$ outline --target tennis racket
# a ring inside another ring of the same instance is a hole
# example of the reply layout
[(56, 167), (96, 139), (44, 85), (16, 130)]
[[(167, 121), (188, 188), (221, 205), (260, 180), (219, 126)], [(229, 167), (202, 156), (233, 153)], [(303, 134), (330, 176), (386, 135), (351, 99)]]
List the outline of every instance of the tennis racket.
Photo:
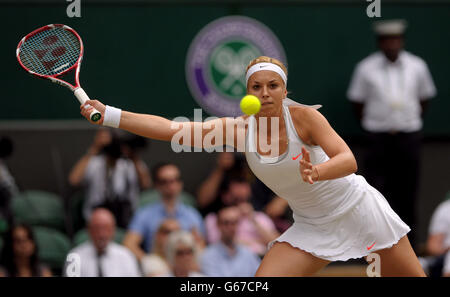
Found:
[[(35, 76), (51, 80), (53, 82), (66, 87), (73, 91), (81, 105), (90, 99), (80, 85), (79, 80), (79, 73), (84, 49), (82, 41), (80, 37), (75, 30), (65, 25), (59, 24), (50, 24), (34, 31), (22, 38), (17, 47), (16, 54), (19, 63), (26, 71)], [(67, 74), (71, 70), (75, 70), (75, 86), (61, 78), (62, 75)], [(95, 122), (101, 119), (101, 113), (95, 109), (90, 113), (90, 119)]]

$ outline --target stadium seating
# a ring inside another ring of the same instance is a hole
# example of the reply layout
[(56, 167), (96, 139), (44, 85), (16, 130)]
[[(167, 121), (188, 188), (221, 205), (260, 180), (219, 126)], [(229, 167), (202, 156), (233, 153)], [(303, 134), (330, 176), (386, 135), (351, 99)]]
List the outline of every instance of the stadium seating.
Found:
[(38, 254), (41, 261), (49, 266), (53, 271), (59, 271), (63, 267), (67, 254), (71, 247), (70, 241), (67, 236), (60, 232), (56, 230), (44, 227), (35, 226), (33, 230), (38, 249)]
[(82, 211), (85, 198), (85, 196), (84, 191), (77, 191), (70, 197), (69, 202), (70, 206), (69, 207), (71, 223), (72, 223), (72, 229), (74, 233), (84, 228), (85, 226), (85, 222)]
[(35, 190), (29, 190), (21, 193), (12, 199), (12, 210), (16, 223), (25, 223), (34, 226), (43, 226), (57, 229), (63, 231), (65, 230), (65, 214), (62, 199), (55, 194), (43, 191)]

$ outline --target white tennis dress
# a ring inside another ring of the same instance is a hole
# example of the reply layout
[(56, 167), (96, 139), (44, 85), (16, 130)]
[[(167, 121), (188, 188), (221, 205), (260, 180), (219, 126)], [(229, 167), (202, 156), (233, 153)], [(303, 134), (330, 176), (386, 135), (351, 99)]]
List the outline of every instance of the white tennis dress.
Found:
[(391, 208), (381, 193), (367, 183), (363, 176), (353, 174), (340, 178), (316, 182), (312, 185), (302, 180), (299, 169), (301, 156), (294, 160), (301, 152), (302, 145), (310, 152), (311, 164), (325, 163), (329, 158), (320, 146), (311, 146), (304, 143), (297, 134), (288, 107), (294, 102), (285, 98), (283, 105), (283, 109), (288, 141), (288, 147), (285, 153), (276, 158), (268, 158), (257, 154), (255, 138), (257, 120), (251, 115), (246, 136), (246, 159), (253, 173), (275, 193), (279, 196), (287, 200), (293, 212), (294, 224), (279, 237), (270, 243), (270, 248), (275, 241), (286, 242), (295, 247), (310, 253), (317, 257), (331, 261), (345, 261), (352, 258), (360, 258), (378, 250), (391, 247), (411, 230)]

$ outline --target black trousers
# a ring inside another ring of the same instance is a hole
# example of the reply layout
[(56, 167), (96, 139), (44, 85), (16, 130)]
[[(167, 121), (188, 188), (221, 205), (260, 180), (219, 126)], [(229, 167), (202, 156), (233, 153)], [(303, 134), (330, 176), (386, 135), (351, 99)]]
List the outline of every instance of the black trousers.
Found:
[(365, 176), (368, 182), (385, 196), (392, 208), (411, 229), (408, 237), (413, 247), (416, 243), (417, 224), (416, 215), (416, 206), (417, 200), (420, 168), (421, 150), (422, 132), (405, 133), (401, 132), (395, 133), (378, 133), (366, 132), (367, 142), (367, 154), (364, 166)]

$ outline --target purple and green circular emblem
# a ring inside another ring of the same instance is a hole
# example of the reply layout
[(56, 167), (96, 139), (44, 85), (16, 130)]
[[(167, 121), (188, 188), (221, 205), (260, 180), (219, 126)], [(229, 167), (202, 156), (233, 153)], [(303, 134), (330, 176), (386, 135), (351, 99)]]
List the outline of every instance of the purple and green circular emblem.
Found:
[(239, 105), (240, 99), (246, 94), (245, 77), (245, 68), (251, 60), (262, 55), (276, 58), (286, 64), (286, 57), (280, 42), (273, 32), (263, 24), (251, 18), (242, 16), (228, 16), (216, 20), (210, 23), (200, 31), (194, 39), (189, 48), (186, 63), (186, 75), (188, 86), (194, 98), (202, 108), (206, 110), (210, 115), (219, 116), (237, 116), (242, 115)]

